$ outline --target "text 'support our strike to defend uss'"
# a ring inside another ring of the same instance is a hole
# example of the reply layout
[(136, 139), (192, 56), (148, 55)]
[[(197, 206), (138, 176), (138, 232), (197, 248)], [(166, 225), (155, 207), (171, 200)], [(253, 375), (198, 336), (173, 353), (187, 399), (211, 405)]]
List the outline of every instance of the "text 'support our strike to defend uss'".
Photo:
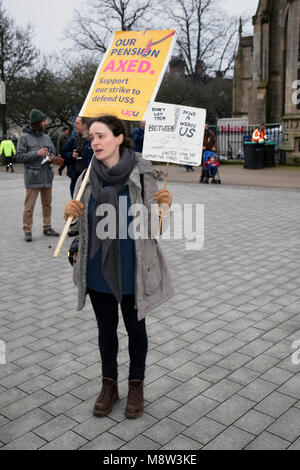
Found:
[(115, 32), (110, 45), (98, 69), (88, 95), (80, 112), (81, 117), (94, 117), (100, 114), (112, 114), (123, 120), (143, 121), (149, 101), (154, 100), (172, 53), (176, 40), (177, 34), (175, 30), (161, 31), (125, 31)]

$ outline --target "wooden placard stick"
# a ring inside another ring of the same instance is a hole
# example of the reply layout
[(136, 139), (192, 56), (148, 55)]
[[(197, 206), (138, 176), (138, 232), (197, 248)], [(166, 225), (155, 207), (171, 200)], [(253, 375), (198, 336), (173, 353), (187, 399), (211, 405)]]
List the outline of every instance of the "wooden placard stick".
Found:
[[(59, 240), (55, 251), (53, 255), (54, 258), (58, 258), (61, 249), (68, 232), (73, 219), (73, 218), (74, 217), (70, 216), (67, 221), (64, 228), (63, 232)], [(92, 159), (82, 182), (80, 189), (76, 198), (76, 201), (80, 201), (88, 181), (92, 164), (93, 158)]]
[[(169, 169), (169, 163), (168, 161), (166, 169), (164, 185), (163, 189), (166, 189), (167, 187), (167, 181)], [(163, 212), (164, 211), (160, 210), (160, 218), (159, 227), (158, 238), (161, 234), (162, 226), (162, 218)]]

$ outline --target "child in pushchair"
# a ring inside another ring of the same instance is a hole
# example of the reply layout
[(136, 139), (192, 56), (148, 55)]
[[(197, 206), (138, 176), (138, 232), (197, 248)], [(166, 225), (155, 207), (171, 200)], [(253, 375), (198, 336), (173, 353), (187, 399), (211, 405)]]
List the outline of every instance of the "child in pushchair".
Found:
[(221, 180), (219, 174), (219, 168), (220, 164), (217, 159), (217, 156), (213, 153), (211, 152), (210, 156), (208, 158), (204, 163), (204, 170), (205, 176), (204, 183), (207, 184), (209, 183), (209, 179), (211, 178), (211, 184), (221, 184)]

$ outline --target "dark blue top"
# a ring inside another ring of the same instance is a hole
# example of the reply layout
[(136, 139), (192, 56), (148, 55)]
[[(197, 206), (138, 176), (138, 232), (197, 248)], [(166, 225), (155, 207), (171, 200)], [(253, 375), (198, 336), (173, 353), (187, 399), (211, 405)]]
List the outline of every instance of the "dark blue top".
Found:
[[(128, 226), (133, 220), (132, 216), (128, 216), (128, 211), (131, 204), (128, 186), (126, 186), (123, 192), (119, 194), (119, 198), (125, 195), (127, 204), (120, 204), (119, 206), (123, 216), (122, 219), (126, 221), (127, 216), (127, 238), (120, 239), (121, 262), (122, 274), (122, 292), (124, 295), (135, 294), (135, 247), (134, 240), (128, 236)], [(102, 252), (101, 247), (91, 261), (90, 256), (90, 252), (92, 243), (93, 223), (93, 209), (95, 204), (95, 200), (92, 195), (89, 205), (89, 212), (88, 216), (89, 220), (89, 246), (88, 255), (87, 278), (87, 286), (88, 288), (99, 292), (113, 294), (102, 274)]]
[(144, 135), (144, 129), (143, 129), (140, 127), (139, 127), (135, 129), (133, 133), (134, 145), (134, 151), (142, 153), (143, 149)]

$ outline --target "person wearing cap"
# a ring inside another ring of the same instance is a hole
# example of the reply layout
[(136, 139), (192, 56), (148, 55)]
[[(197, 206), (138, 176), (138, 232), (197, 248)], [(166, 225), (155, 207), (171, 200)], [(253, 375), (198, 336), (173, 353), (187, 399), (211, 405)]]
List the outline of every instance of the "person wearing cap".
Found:
[(40, 192), (42, 205), (43, 219), (43, 233), (47, 236), (60, 236), (51, 226), (52, 198), (52, 183), (54, 174), (50, 164), (53, 162), (56, 151), (55, 147), (50, 137), (44, 133), (47, 123), (45, 114), (37, 109), (32, 109), (30, 116), (30, 124), (24, 127), (17, 146), (17, 163), (24, 163), (24, 177), (26, 192), (23, 219), (23, 229), (25, 236), (25, 241), (32, 242), (33, 212), (38, 195)]

